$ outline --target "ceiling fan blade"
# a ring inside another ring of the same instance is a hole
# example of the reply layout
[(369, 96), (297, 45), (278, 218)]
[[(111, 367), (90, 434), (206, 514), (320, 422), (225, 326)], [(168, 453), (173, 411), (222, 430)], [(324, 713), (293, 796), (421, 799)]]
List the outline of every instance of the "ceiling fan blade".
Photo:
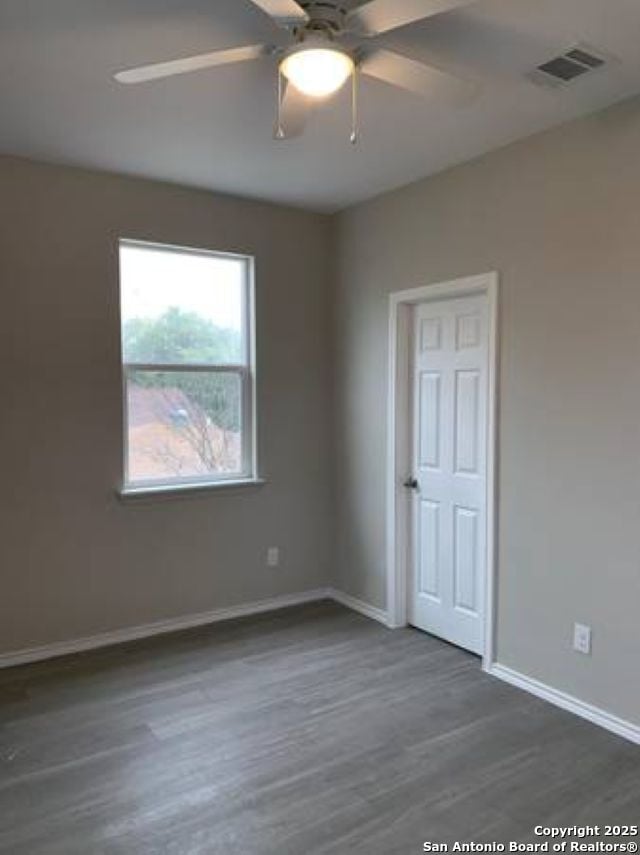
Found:
[(243, 61), (257, 59), (269, 53), (269, 48), (264, 45), (253, 45), (210, 52), (180, 59), (147, 65), (115, 73), (114, 77), (118, 82), (128, 84), (135, 84), (223, 65)]
[(291, 84), (286, 82), (280, 106), (279, 121), (274, 130), (274, 139), (290, 139), (298, 137), (303, 134), (307, 121), (313, 105), (312, 99), (302, 93)]
[(347, 17), (347, 26), (352, 29), (356, 29), (362, 34), (370, 36), (378, 35), (405, 25), (469, 4), (475, 0), (369, 0), (371, 1), (351, 11)]
[(439, 101), (444, 103), (461, 105), (472, 100), (479, 90), (478, 85), (432, 66), (409, 58), (392, 51), (380, 49), (366, 56), (361, 62), (359, 67), (362, 73), (407, 90), (427, 99)]
[(309, 20), (307, 12), (293, 0), (251, 0), (252, 3), (260, 8), (267, 14), (274, 19), (277, 24), (284, 27), (303, 24)]

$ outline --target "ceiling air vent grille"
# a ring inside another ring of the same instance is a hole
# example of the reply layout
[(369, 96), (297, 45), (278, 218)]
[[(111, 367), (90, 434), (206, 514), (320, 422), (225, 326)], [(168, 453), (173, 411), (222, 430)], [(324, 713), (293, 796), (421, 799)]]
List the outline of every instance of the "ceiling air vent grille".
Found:
[(580, 77), (603, 67), (607, 61), (604, 56), (583, 45), (578, 45), (568, 50), (564, 53), (538, 66), (529, 76), (536, 82), (556, 86), (565, 85)]

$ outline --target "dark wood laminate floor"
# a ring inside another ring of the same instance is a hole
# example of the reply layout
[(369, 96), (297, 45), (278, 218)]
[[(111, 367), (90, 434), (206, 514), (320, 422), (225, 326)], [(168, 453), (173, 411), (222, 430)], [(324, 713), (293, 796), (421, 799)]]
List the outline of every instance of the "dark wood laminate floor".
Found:
[(308, 855), (420, 853), (423, 840), (530, 841), (536, 822), (558, 825), (638, 821), (640, 817), (640, 748), (481, 673), (477, 659), (415, 630), (389, 631), (366, 619), (327, 602), (11, 670), (0, 673), (0, 853), (210, 855)]

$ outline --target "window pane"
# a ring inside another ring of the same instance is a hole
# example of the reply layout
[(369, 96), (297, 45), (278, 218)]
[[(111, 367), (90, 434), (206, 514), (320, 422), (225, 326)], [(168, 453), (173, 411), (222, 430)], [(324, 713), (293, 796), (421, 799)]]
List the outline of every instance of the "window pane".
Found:
[(243, 298), (247, 269), (247, 259), (122, 243), (120, 248), (122, 328), (124, 362), (165, 363), (241, 364), (245, 361), (243, 353)]
[(242, 376), (235, 373), (179, 371), (171, 372), (129, 371), (127, 380), (128, 430), (128, 482), (164, 482), (180, 480), (208, 480), (242, 473), (241, 424), (242, 416)]

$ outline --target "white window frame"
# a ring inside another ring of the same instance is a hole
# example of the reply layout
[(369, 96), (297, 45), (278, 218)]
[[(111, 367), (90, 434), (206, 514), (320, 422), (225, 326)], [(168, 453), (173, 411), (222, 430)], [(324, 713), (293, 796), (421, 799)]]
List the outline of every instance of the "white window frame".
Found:
[[(122, 375), (123, 426), (123, 483), (120, 492), (122, 496), (134, 496), (158, 493), (185, 492), (264, 483), (258, 476), (257, 444), (256, 395), (255, 292), (254, 257), (248, 255), (125, 238), (120, 238), (118, 242), (119, 314), (121, 343), (120, 352)], [(152, 363), (130, 362), (125, 359), (122, 335), (122, 278), (120, 268), (121, 251), (122, 247), (140, 247), (145, 249), (218, 258), (235, 259), (244, 262), (245, 278), (242, 296), (243, 329), (242, 344), (244, 362), (239, 364), (219, 363)], [(228, 474), (178, 477), (160, 479), (130, 480), (128, 468), (129, 453), (128, 442), (128, 377), (134, 371), (226, 373), (238, 375), (241, 385), (241, 471)]]

